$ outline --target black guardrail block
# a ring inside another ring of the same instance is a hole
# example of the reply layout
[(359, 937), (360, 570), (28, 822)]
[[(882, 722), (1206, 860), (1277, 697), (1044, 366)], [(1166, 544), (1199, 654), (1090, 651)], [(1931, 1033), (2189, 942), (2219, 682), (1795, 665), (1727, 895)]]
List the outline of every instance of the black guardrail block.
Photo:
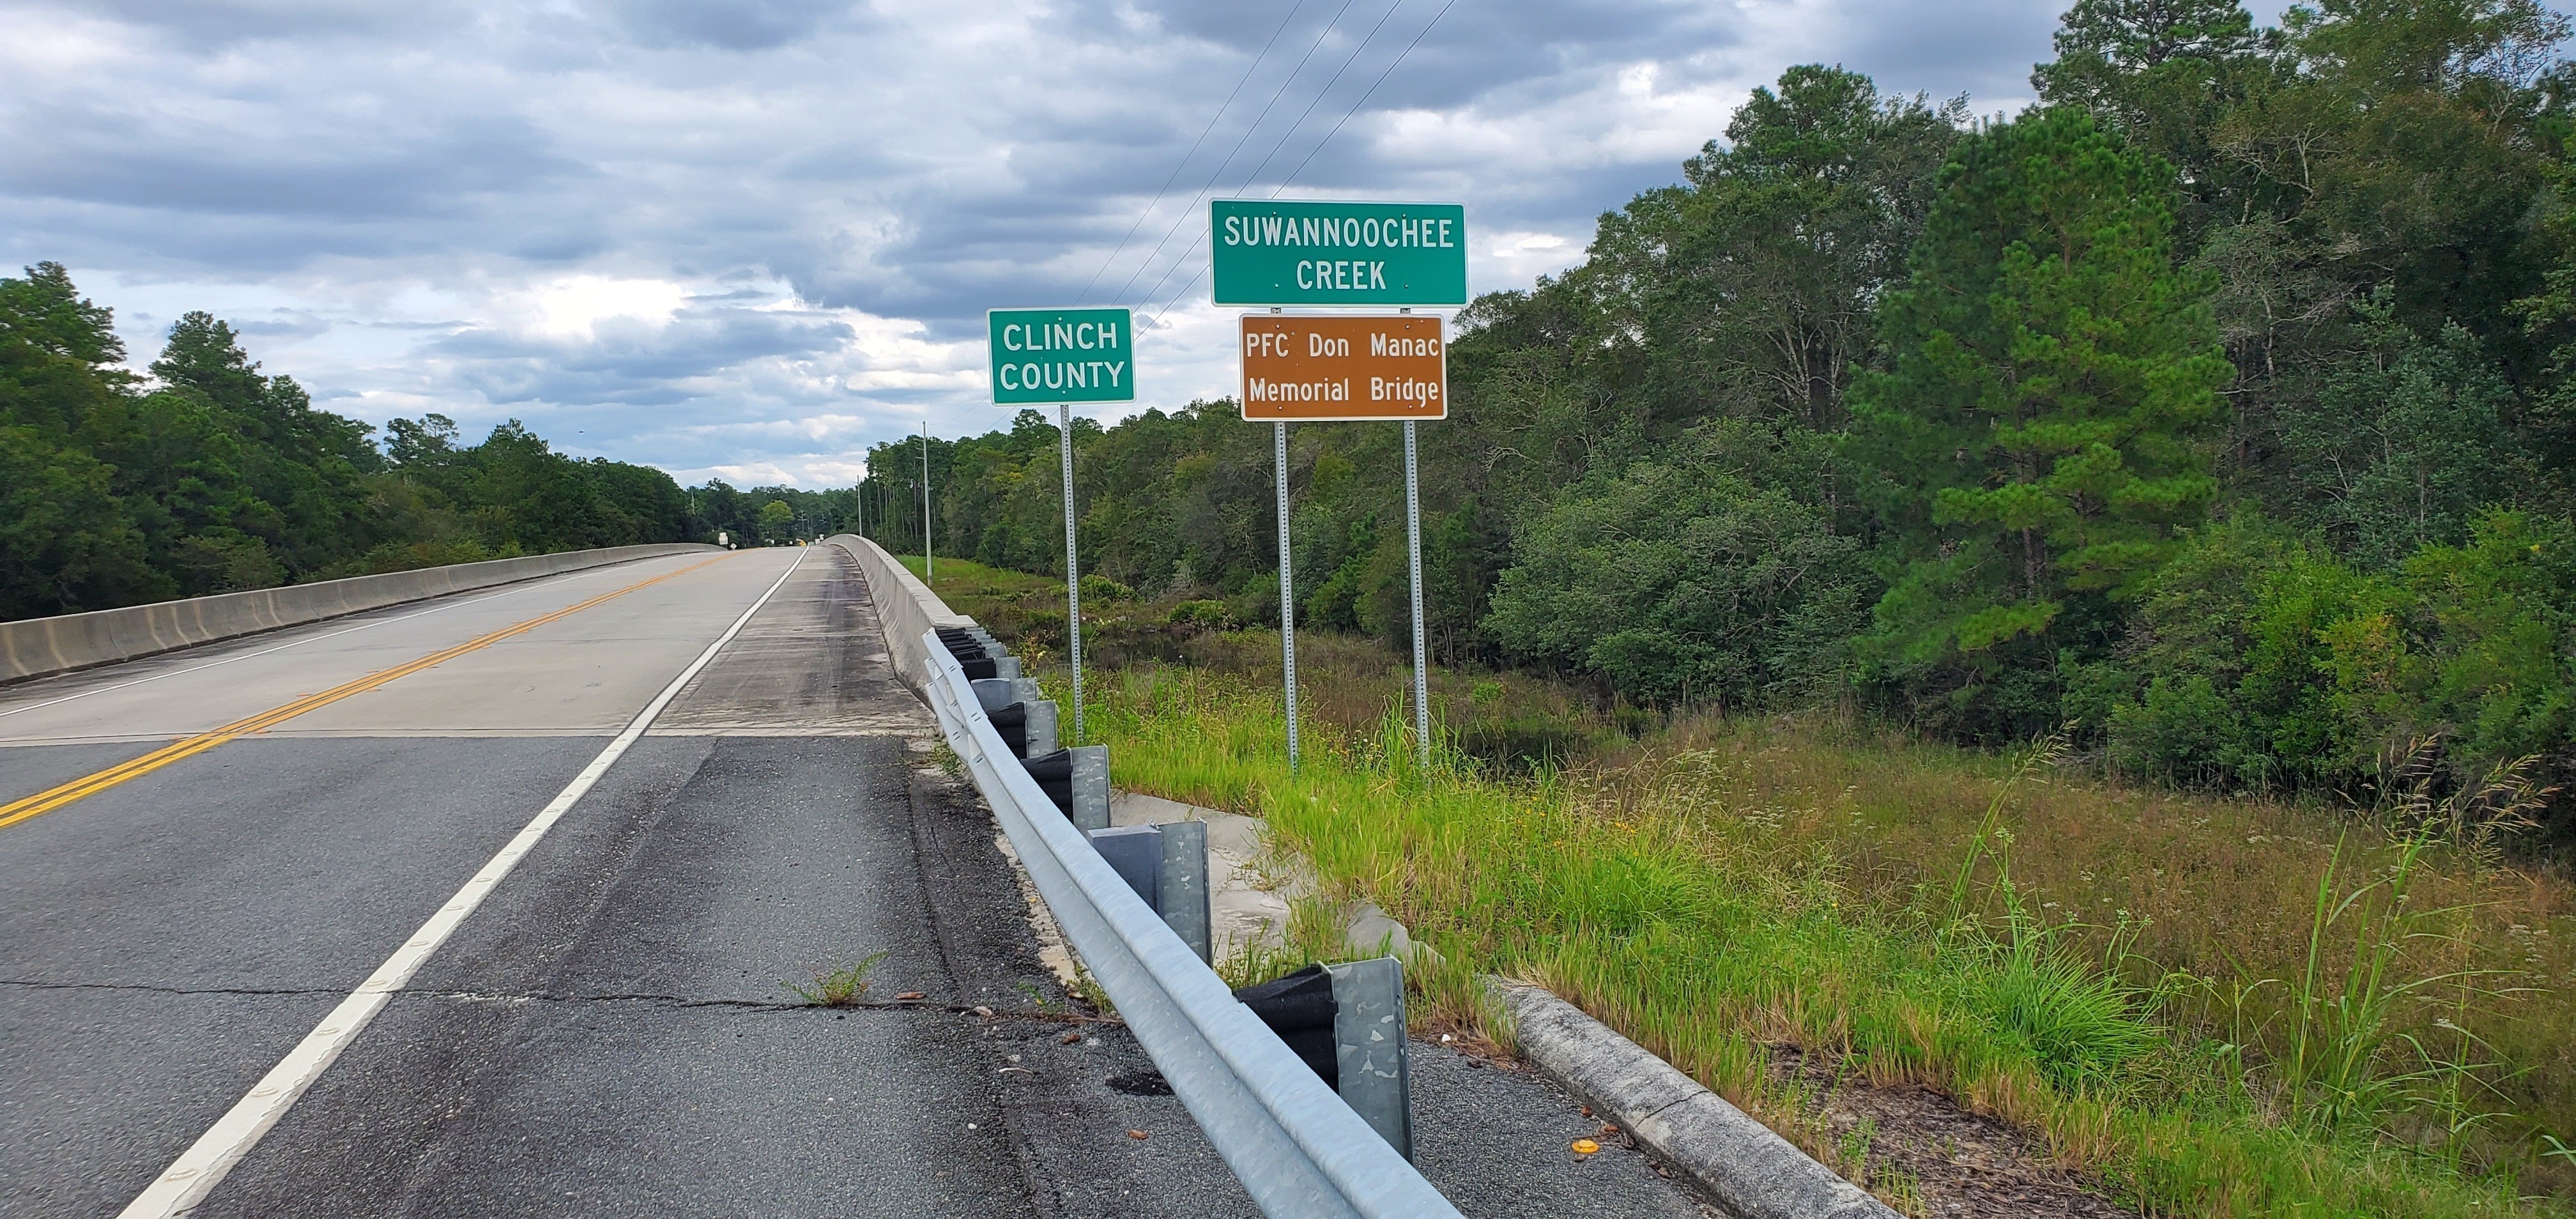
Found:
[(1027, 704), (1015, 702), (1006, 706), (989, 710), (987, 716), (1006, 746), (1014, 750), (1014, 756), (1025, 755), (1027, 736)]
[(1234, 994), (1283, 1041), (1294, 1054), (1330, 1086), (1339, 1089), (1339, 1057), (1335, 1033), (1337, 1011), (1332, 977), (1323, 965), (1315, 964), (1265, 983), (1236, 990)]
[[(1057, 750), (1022, 759), (1025, 769), (1061, 812), (1070, 814), (1073, 802), (1074, 753), (1068, 749)], [(1013, 708), (1025, 711), (1027, 704), (1015, 704)]]

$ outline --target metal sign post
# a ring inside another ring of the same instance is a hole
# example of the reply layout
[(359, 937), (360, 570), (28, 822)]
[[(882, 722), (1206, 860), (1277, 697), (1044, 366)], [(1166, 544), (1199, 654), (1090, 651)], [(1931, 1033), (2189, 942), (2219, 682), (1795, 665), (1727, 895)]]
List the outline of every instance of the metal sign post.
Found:
[(1066, 557), (1068, 636), (1074, 744), (1084, 740), (1084, 707), (1077, 528), (1070, 407), (1074, 403), (1132, 402), (1136, 399), (1132, 312), (1124, 308), (1046, 308), (988, 310), (988, 355), (991, 391), (996, 405), (1054, 405), (1058, 406)]
[[(1247, 421), (1270, 419), (1284, 436), (1285, 421), (1401, 420), (1404, 435), (1406, 524), (1411, 585), (1414, 720), (1418, 755), (1426, 771), (1432, 756), (1427, 684), (1427, 653), (1423, 606), (1416, 422), (1422, 419), (1442, 419), (1447, 411), (1445, 328), (1441, 316), (1405, 313), (1394, 315), (1291, 316), (1274, 313), (1245, 314), (1241, 320), (1241, 412)], [(1287, 553), (1284, 441), (1280, 459), (1282, 554)], [(1283, 616), (1289, 610), (1283, 557)]]
[(1427, 691), (1427, 665), (1415, 420), (1408, 419), (1402, 422), (1404, 450), (1405, 486), (1411, 601), (1413, 665), (1413, 696), (1419, 760), (1426, 776), (1432, 763), (1432, 748)]
[(1080, 745), (1084, 738), (1084, 708), (1078, 561), (1076, 547), (1076, 515), (1073, 475), (1073, 446), (1070, 422), (1070, 404), (1059, 404), (1061, 468), (1067, 561), (1068, 624), (1069, 654), (1071, 669), (1071, 700), (1073, 704), (1073, 744)]
[(1295, 607), (1293, 596), (1286, 421), (1274, 422), (1274, 446), (1276, 483), (1284, 680), (1288, 760), (1291, 773), (1296, 770), (1299, 756), (1299, 743), (1294, 619)]

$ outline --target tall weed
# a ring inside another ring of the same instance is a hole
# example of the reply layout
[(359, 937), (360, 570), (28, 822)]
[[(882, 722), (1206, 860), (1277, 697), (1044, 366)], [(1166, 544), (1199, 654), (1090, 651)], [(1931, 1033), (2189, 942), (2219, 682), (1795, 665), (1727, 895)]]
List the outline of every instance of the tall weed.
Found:
[(1311, 724), (1302, 770), (1285, 772), (1276, 693), (1240, 677), (1154, 668), (1121, 674), (1098, 715), (1122, 784), (1265, 815), (1279, 838), (1310, 860), (1331, 898), (1370, 897), (1403, 919), (1450, 962), (1428, 1008), (1477, 1016), (1466, 978), (1487, 971), (1543, 982), (1803, 1142), (1792, 1103), (1769, 1084), (1767, 1042), (1834, 1052), (1875, 1083), (1926, 1082), (2028, 1130), (2153, 1215), (2458, 1216), (2529, 1213), (2509, 1178), (2380, 1139), (2362, 1125), (2307, 1122), (2272, 1110), (2234, 1081), (2232, 1064), (2158, 1018), (2175, 989), (2137, 960), (2138, 921), (2096, 926), (2055, 911), (2020, 878), (2013, 809), (1986, 792), (1984, 827), (1952, 841), (1967, 887), (1944, 886), (1941, 912), (1871, 904), (1842, 859), (1799, 830), (1813, 809), (1742, 795), (1757, 766), (1713, 749), (1643, 754), (1628, 768), (1583, 768), (1508, 782), (1481, 776), (1454, 757), (1416, 769), (1403, 719), (1384, 710), (1357, 730)]

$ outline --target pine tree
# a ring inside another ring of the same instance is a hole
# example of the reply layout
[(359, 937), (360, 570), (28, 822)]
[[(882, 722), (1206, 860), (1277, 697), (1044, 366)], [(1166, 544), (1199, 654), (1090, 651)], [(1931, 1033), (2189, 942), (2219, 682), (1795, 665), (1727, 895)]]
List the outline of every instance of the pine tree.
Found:
[[(2016, 732), (2053, 718), (2055, 651), (2083, 633), (2085, 622), (2061, 622), (2072, 602), (2122, 601), (2167, 557), (2175, 527), (2202, 520), (2217, 489), (2198, 437), (2229, 374), (2200, 280), (2176, 268), (2164, 165), (2125, 149), (2081, 110), (2055, 107), (1992, 127), (1964, 143), (1944, 174), (1944, 190), (1913, 253), (1910, 282), (1887, 299), (1882, 323), (1893, 365), (1855, 386), (1853, 432), (1846, 446), (1882, 524), (1889, 590), (1879, 605), (1871, 650), (1895, 678), (1947, 699), (1953, 712)], [(2009, 670), (2024, 694), (1983, 708), (1994, 678)]]
[(2270, 67), (2248, 11), (2236, 0), (2078, 0), (2064, 15), (2053, 41), (2058, 60), (2036, 66), (2031, 80), (2046, 104), (2083, 107), (2131, 147), (2159, 156), (2172, 166), (2181, 190), (2181, 223), (2194, 233), (2211, 221), (2232, 218), (2226, 203), (2245, 190), (2244, 170), (2218, 151), (2218, 130), (2229, 111), (2266, 80)]

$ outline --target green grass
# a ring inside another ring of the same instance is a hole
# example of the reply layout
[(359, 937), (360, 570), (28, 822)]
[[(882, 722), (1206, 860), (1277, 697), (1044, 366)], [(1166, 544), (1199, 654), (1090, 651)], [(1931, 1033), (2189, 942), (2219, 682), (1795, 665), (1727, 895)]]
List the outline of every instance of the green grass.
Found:
[(814, 973), (812, 988), (788, 984), (788, 988), (810, 1005), (833, 1007), (853, 1005), (864, 997), (869, 987), (868, 974), (890, 954), (881, 950), (868, 956), (857, 963)]
[[(1313, 863), (1332, 897), (1375, 899), (1447, 956), (1414, 1008), (1429, 1025), (1501, 1032), (1474, 984), (1485, 970), (1542, 981), (1758, 1114), (1819, 1158), (1865, 1176), (1795, 1086), (1775, 1085), (1767, 1065), (1774, 1042), (1843, 1056), (1844, 1069), (1880, 1083), (1922, 1082), (2039, 1136), (2056, 1156), (2154, 1215), (2563, 1215), (2576, 1155), (2557, 1151), (2576, 1122), (2576, 1009), (2554, 980), (2576, 974), (2576, 885), (2386, 834), (2333, 809), (2207, 798), (2099, 781), (2074, 768), (1949, 748), (1830, 718), (1663, 718), (1521, 674), (1435, 674), (1442, 764), (1417, 774), (1404, 735), (1402, 667), (1370, 640), (1300, 634), (1307, 766), (1285, 775), (1276, 632), (1212, 628), (1157, 601), (1085, 601), (1093, 737), (1111, 742), (1118, 785), (1260, 816)], [(1062, 582), (941, 560), (940, 594), (1042, 662), (1062, 643)], [(1901, 1202), (1908, 1184), (1889, 1178), (1871, 1184)], [(1249, 972), (1313, 954), (1301, 944)]]
[(2469, 1172), (2439, 1154), (2400, 1148), (2367, 1128), (2304, 1123), (2222, 1048), (2168, 1029), (2157, 989), (2133, 984), (2062, 924), (2045, 920), (2008, 878), (2016, 846), (2009, 833), (1987, 843), (1972, 888), (2004, 916), (1943, 921), (1874, 906), (1856, 891), (1835, 855), (1786, 833), (1782, 809), (1710, 807), (1688, 760), (1633, 779), (1615, 802), (1567, 781), (1496, 782), (1455, 764), (1416, 772), (1400, 737), (1314, 730), (1299, 774), (1286, 774), (1278, 697), (1246, 678), (1167, 669), (1103, 679), (1093, 712), (1121, 785), (1267, 817), (1275, 832), (1312, 862), (1331, 893), (1374, 898), (1450, 958), (1446, 976), (1424, 979), (1426, 1018), (1481, 1021), (1472, 977), (1488, 971), (1546, 983), (1830, 1160), (1845, 1159), (1768, 1074), (1768, 1043), (1785, 1042), (1846, 1055), (1850, 1069), (1878, 1084), (1926, 1083), (2043, 1137), (2053, 1152), (2152, 1214), (2353, 1216), (2539, 1213), (2503, 1171)]

